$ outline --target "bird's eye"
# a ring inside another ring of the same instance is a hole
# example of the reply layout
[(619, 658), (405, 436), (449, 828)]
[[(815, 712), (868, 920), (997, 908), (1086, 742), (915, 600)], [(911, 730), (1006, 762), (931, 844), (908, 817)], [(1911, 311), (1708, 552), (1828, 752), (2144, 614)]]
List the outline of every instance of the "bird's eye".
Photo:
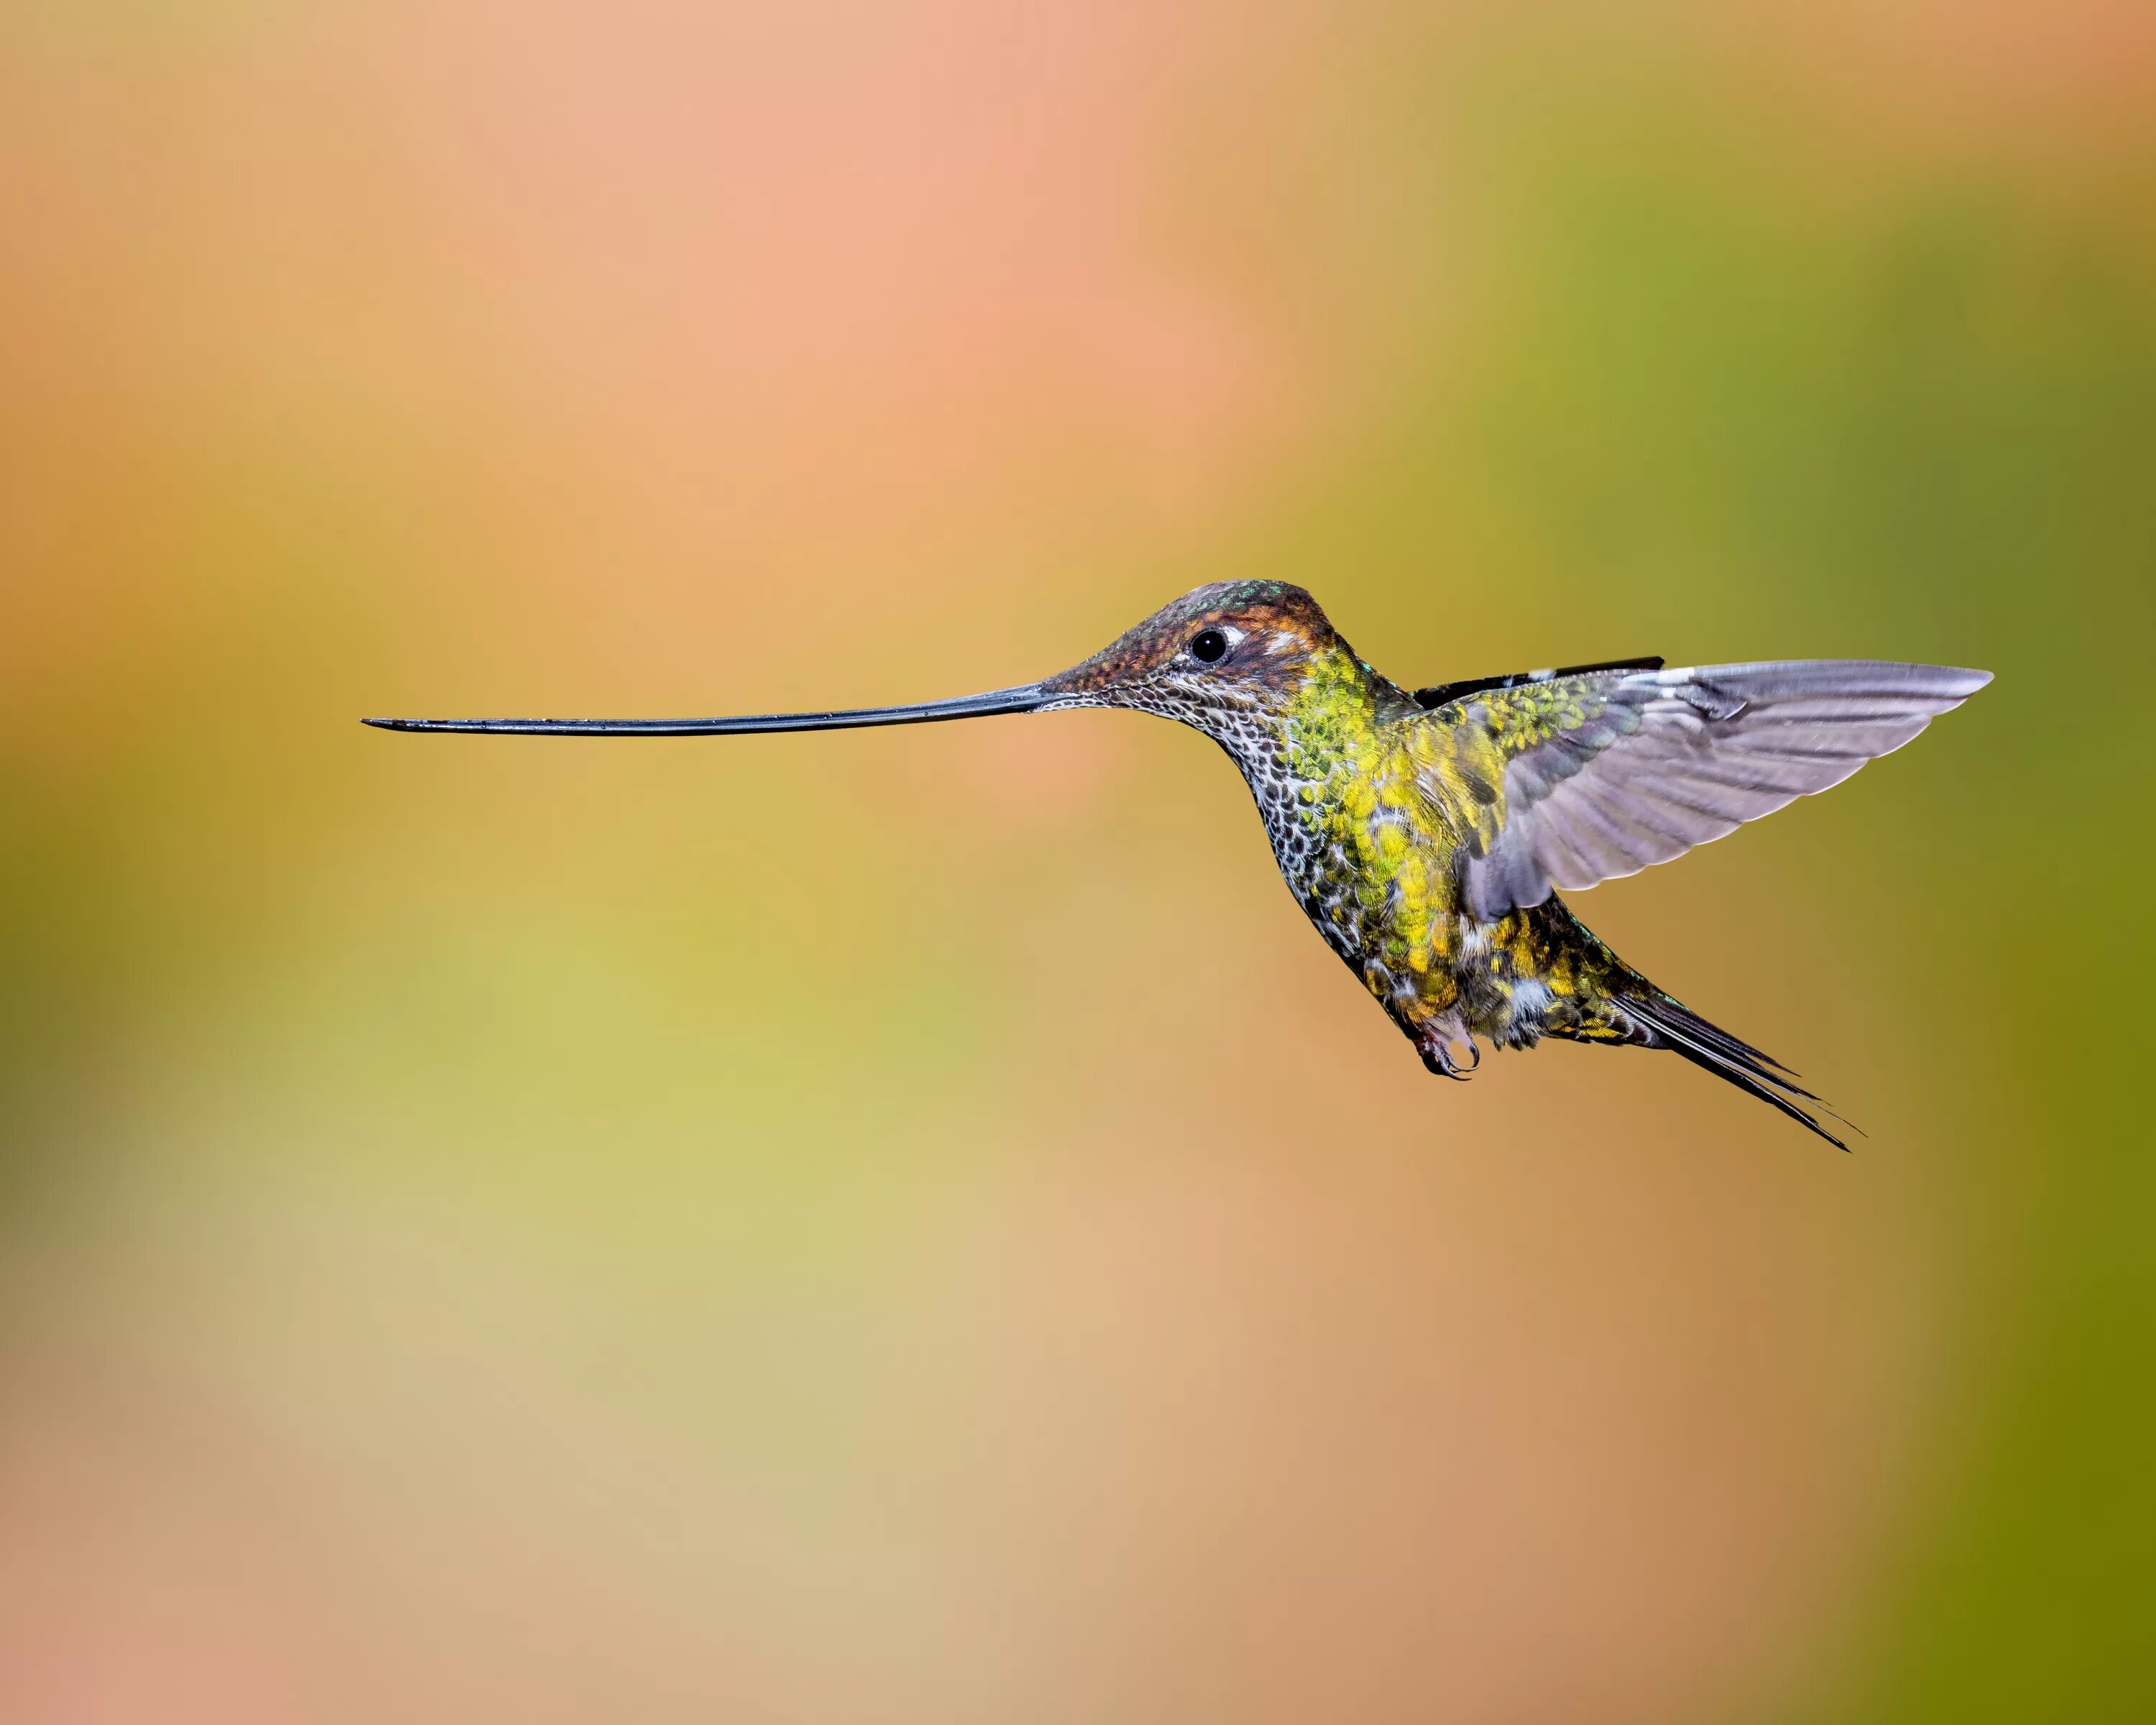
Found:
[(1224, 634), (1218, 629), (1208, 629), (1199, 633), (1191, 641), (1189, 649), (1192, 655), (1200, 662), (1209, 664), (1217, 662), (1225, 655), (1229, 648), (1229, 642)]

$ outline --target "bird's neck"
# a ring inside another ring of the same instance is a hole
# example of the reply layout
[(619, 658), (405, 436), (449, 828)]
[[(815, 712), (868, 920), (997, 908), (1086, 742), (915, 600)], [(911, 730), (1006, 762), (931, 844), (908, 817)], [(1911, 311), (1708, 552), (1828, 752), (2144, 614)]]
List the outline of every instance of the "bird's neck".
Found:
[(1291, 692), (1281, 714), (1280, 737), (1288, 774), (1301, 785), (1322, 785), (1353, 769), (1356, 760), (1373, 747), (1387, 719), (1385, 694), (1391, 685), (1360, 660), (1342, 642), (1311, 656), (1300, 683)]
[(1259, 805), (1282, 870), (1295, 880), (1310, 852), (1327, 807), (1358, 777), (1370, 772), (1389, 727), (1414, 707), (1413, 699), (1357, 657), (1347, 644), (1336, 642), (1311, 655), (1298, 681), (1283, 695), (1260, 725), (1217, 737), (1240, 767)]

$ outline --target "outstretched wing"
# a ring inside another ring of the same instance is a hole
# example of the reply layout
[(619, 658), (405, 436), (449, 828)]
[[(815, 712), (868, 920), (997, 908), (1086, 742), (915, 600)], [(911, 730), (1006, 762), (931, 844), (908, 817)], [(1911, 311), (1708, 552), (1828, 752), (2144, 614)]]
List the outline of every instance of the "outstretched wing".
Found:
[(1578, 891), (1673, 858), (1804, 795), (1824, 790), (1916, 737), (1934, 715), (1953, 708), (1991, 680), (1988, 672), (1889, 662), (1794, 661), (1656, 670), (1610, 669), (1479, 687), (1432, 708), (1410, 736), (1419, 786), (1464, 836), (1466, 908), (1484, 921), (1543, 902), (1554, 890)]

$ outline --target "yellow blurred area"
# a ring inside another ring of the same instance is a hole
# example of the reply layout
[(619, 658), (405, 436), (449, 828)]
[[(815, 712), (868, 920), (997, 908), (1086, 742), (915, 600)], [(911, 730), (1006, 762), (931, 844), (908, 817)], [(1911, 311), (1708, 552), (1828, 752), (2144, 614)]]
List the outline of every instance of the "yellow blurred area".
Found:
[[(2156, 1717), (2153, 1182), (2135, 1041), (2151, 820), (2140, 724), (2156, 523), (2156, 25), (2129, 3), (1225, 4), (321, 0), (43, 1), (0, 12), (0, 1712), (26, 1722), (371, 1720), (1890, 1722)], [(1576, 905), (1622, 954), (1710, 1017), (1789, 1060), (1871, 1134), (1845, 1158), (1676, 1061), (1557, 1046), (1436, 1085), (1296, 914), (1233, 773), (1194, 734), (1117, 713), (823, 736), (634, 743), (385, 736), (362, 713), (674, 715), (923, 699), (1046, 675), (1197, 582), (1241, 574), (1302, 582), (1372, 661), (1409, 684), (1604, 657), (1885, 656), (1988, 666), (1997, 686), (1830, 796)]]

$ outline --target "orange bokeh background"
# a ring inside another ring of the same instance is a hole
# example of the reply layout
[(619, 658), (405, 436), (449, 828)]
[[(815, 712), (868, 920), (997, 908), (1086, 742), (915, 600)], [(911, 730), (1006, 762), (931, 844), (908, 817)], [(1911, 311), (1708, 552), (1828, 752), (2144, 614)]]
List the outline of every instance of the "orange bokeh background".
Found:
[[(2138, 1717), (2148, 1709), (2150, 1201), (2124, 990), (2148, 957), (2135, 665), (2156, 531), (2156, 28), (2127, 4), (1594, 6), (392, 3), (93, 3), (0, 13), (0, 765), (8, 801), (0, 894), (0, 1714), (25, 1720), (1567, 1721)], [(1123, 715), (649, 746), (382, 736), (361, 713), (740, 711), (960, 694), (1058, 670), (1187, 586), (1240, 573), (1301, 581), (1372, 660), (1409, 683), (1652, 650), (1677, 660), (1875, 654), (1991, 667), (1997, 688), (1830, 797), (1577, 906), (1612, 945), (1708, 1015), (1790, 1060), (1871, 1134), (1846, 1158), (1675, 1061), (1553, 1048), (1436, 1086), (1295, 913), (1232, 772), (1196, 737)]]

